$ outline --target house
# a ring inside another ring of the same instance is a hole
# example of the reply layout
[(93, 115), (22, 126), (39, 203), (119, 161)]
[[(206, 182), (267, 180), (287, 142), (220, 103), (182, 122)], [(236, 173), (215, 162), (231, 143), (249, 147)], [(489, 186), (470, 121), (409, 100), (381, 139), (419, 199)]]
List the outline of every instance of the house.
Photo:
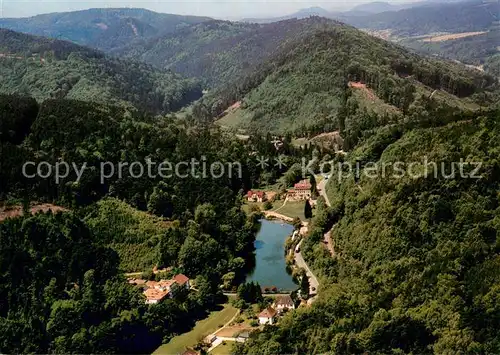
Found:
[(146, 299), (146, 304), (157, 304), (163, 300), (164, 298), (168, 296), (169, 292), (165, 290), (165, 291), (154, 288), (148, 288), (142, 293), (145, 295)]
[(274, 308), (270, 307), (268, 307), (265, 309), (258, 315), (260, 324), (271, 324), (271, 325), (275, 323), (275, 319), (277, 312)]
[[(181, 288), (190, 289), (190, 279), (186, 276), (182, 274), (179, 274), (168, 280), (163, 279), (159, 281), (147, 281), (142, 280), (145, 290), (143, 293), (146, 297), (146, 304), (155, 304), (162, 300), (165, 296), (173, 297), (175, 289), (173, 286), (175, 285)], [(136, 279), (130, 279), (129, 282), (130, 283), (138, 284)]]
[(266, 194), (262, 191), (254, 191), (250, 190), (247, 194), (247, 198), (248, 202), (262, 202), (266, 201)]
[(182, 274), (179, 274), (174, 276), (172, 281), (174, 281), (179, 287), (183, 287), (187, 289), (191, 288), (190, 287), (190, 279), (186, 276)]
[(295, 309), (295, 305), (290, 295), (285, 295), (283, 296), (278, 296), (275, 301), (273, 305), (274, 308), (280, 313), (286, 310), (293, 309)]
[(192, 349), (187, 349), (181, 354), (184, 355), (198, 355), (201, 353)]
[(249, 338), (250, 337), (250, 333), (247, 331), (245, 331), (241, 333), (236, 337), (236, 341), (241, 343), (245, 343)]
[(159, 283), (158, 281), (154, 287), (154, 288), (163, 291), (169, 291), (170, 293), (172, 285), (176, 283), (176, 281), (174, 280), (160, 280)]
[(311, 190), (312, 186), (309, 181), (306, 179), (299, 182), (294, 185), (294, 188), (288, 190), (287, 192), (287, 196), (289, 200), (293, 200), (297, 201), (310, 199), (311, 195)]

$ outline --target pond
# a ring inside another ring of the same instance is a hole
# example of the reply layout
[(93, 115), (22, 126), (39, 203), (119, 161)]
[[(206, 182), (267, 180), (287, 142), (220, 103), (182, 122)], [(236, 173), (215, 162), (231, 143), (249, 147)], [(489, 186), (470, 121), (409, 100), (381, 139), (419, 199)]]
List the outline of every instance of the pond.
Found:
[(247, 276), (247, 282), (253, 281), (259, 283), (261, 287), (274, 287), (284, 291), (291, 291), (297, 289), (297, 285), (294, 282), (291, 276), (286, 269), (286, 265), (284, 249), (285, 239), (293, 233), (294, 227), (281, 221), (269, 221), (264, 219), (260, 221), (261, 227), (256, 237), (255, 244), (255, 267)]

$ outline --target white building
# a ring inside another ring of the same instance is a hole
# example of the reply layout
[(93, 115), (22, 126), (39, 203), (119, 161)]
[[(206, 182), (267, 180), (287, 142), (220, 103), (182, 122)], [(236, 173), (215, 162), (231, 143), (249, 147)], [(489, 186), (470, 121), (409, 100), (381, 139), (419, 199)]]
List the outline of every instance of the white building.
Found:
[(265, 309), (258, 315), (260, 324), (271, 324), (271, 325), (275, 323), (275, 319), (277, 312), (274, 308), (270, 307), (269, 307)]
[(280, 313), (286, 310), (295, 309), (295, 305), (290, 295), (284, 295), (286, 296), (281, 296), (277, 297), (273, 305), (274, 308)]

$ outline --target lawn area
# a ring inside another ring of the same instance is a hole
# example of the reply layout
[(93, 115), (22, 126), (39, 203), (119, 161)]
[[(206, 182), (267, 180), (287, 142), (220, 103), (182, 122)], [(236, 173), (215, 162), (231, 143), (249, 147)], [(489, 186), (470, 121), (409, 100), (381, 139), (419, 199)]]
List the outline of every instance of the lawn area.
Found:
[(245, 110), (240, 108), (234, 110), (230, 112), (219, 120), (215, 121), (216, 124), (223, 127), (232, 128), (244, 128), (246, 124), (250, 121), (251, 117)]
[[(302, 220), (305, 220), (304, 211), (305, 201), (300, 201), (294, 202), (288, 201), (283, 207), (283, 201), (277, 201), (277, 202), (272, 210), (289, 217), (293, 218), (298, 217)], [(313, 212), (314, 214), (314, 209)]]
[(233, 343), (231, 342), (225, 342), (225, 345), (222, 343), (211, 351), (210, 354), (217, 355), (226, 355), (231, 354), (231, 350), (233, 346)]
[(175, 337), (168, 343), (159, 347), (153, 354), (171, 355), (175, 354), (179, 354), (185, 351), (187, 347), (193, 347), (206, 336), (214, 332), (233, 318), (236, 314), (238, 310), (230, 304), (225, 304), (222, 310), (213, 312), (206, 318), (197, 322), (195, 327), (190, 331)]

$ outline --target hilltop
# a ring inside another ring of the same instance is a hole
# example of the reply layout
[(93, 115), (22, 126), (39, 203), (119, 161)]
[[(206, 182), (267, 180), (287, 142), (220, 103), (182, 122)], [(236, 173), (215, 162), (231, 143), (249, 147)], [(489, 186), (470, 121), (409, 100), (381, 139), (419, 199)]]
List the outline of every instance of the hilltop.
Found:
[(31, 96), (40, 101), (50, 98), (66, 98), (132, 107), (156, 113), (167, 112), (178, 109), (201, 96), (201, 88), (196, 81), (185, 79), (174, 73), (157, 69), (149, 65), (110, 57), (99, 51), (63, 41), (28, 35), (0, 28), (0, 66), (2, 73), (0, 80), (0, 92), (6, 94), (19, 93)]
[(214, 20), (191, 26), (140, 45), (131, 45), (114, 54), (143, 61), (165, 69), (170, 69), (185, 76), (200, 78), (209, 87), (214, 87), (227, 82), (233, 82), (239, 77), (253, 70), (259, 64), (278, 51), (290, 41), (303, 36), (316, 28), (333, 23), (331, 20), (314, 18), (299, 20), (295, 19), (267, 24), (251, 24)]
[[(321, 21), (323, 25), (280, 48), (279, 52), (259, 66), (257, 70), (236, 82), (214, 91), (203, 99), (203, 103), (213, 117), (223, 117), (220, 124), (240, 128), (268, 130), (274, 132), (303, 132), (316, 128), (318, 132), (331, 131), (341, 128), (355, 132), (379, 125), (397, 121), (401, 116), (397, 112), (405, 114), (420, 110), (440, 96), (440, 104), (452, 110), (473, 109), (480, 107), (473, 93), (480, 92), (494, 84), (494, 79), (477, 71), (471, 70), (454, 63), (423, 58), (391, 43), (375, 38), (351, 27), (317, 18), (311, 18), (306, 21)], [(366, 84), (369, 95), (358, 95), (358, 89), (349, 82)], [(241, 101), (240, 107), (226, 115), (222, 112), (237, 101)], [(368, 106), (366, 99), (357, 100), (355, 96), (363, 96), (369, 99)], [(377, 112), (370, 112), (370, 104)]]
[(59, 13), (45, 14), (27, 18), (0, 19), (0, 27), (31, 34), (71, 41), (81, 45), (85, 45), (106, 51), (130, 44), (135, 41), (157, 37), (174, 31), (180, 28), (205, 21), (211, 19), (207, 17), (187, 16), (158, 13), (143, 9), (130, 9), (126, 8), (108, 9), (96, 9)]

